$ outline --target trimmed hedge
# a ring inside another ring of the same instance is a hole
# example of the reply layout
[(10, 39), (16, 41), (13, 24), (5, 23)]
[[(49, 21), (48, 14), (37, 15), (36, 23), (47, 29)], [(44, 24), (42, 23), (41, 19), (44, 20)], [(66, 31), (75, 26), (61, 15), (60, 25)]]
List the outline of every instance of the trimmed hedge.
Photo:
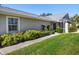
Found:
[(0, 46), (3, 47), (13, 45), (21, 42), (35, 39), (41, 37), (45, 36), (50, 34), (50, 31), (44, 31), (32, 30), (28, 30), (28, 31), (16, 33), (14, 34), (4, 34), (0, 36)]
[(63, 28), (58, 27), (57, 29), (56, 27), (56, 32), (61, 33), (63, 33)]

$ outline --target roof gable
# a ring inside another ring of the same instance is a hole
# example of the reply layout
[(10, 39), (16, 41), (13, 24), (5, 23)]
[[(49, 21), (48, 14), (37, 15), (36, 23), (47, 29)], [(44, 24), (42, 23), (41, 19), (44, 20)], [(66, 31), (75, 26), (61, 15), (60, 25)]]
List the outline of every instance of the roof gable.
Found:
[(58, 22), (62, 21), (66, 19), (69, 20), (69, 14), (67, 13), (63, 13), (61, 14), (57, 14), (49, 16), (45, 16), (47, 17), (54, 21), (58, 21)]

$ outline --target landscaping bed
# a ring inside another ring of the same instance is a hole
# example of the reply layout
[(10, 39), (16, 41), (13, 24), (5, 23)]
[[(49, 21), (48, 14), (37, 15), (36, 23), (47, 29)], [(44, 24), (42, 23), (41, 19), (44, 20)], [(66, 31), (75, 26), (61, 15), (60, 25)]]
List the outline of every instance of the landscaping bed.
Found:
[(45, 31), (33, 30), (27, 30), (29, 31), (14, 33), (16, 34), (6, 34), (0, 35), (0, 47), (4, 47), (9, 46), (22, 42), (35, 39), (41, 37), (48, 35), (52, 34), (51, 33), (50, 31)]
[(34, 44), (31, 45), (27, 47), (22, 48), (18, 50), (14, 51), (10, 53), (7, 54), (14, 55), (79, 55), (79, 33), (69, 33), (67, 34), (63, 34), (53, 37), (50, 38), (41, 42)]

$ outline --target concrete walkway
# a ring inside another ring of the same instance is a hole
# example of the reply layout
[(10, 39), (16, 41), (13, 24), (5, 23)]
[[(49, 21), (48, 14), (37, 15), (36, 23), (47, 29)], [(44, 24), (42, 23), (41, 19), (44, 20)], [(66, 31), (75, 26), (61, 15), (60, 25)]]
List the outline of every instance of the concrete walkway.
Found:
[(11, 46), (3, 48), (0, 49), (0, 54), (3, 55), (4, 55), (11, 52), (16, 50), (30, 45), (36, 43), (47, 39), (54, 36), (58, 35), (60, 34), (56, 33), (54, 34), (40, 38), (33, 40), (24, 42)]

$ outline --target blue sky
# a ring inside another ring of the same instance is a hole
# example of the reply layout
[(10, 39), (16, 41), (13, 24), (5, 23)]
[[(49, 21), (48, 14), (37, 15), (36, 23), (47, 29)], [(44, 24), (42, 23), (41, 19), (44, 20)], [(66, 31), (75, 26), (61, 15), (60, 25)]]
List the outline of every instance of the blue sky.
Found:
[(35, 14), (39, 14), (37, 15), (44, 13), (49, 13), (56, 14), (68, 12), (70, 15), (71, 16), (76, 15), (74, 14), (79, 14), (79, 4), (4, 4), (6, 5), (2, 5), (4, 6), (13, 8), (24, 11), (29, 12)]

